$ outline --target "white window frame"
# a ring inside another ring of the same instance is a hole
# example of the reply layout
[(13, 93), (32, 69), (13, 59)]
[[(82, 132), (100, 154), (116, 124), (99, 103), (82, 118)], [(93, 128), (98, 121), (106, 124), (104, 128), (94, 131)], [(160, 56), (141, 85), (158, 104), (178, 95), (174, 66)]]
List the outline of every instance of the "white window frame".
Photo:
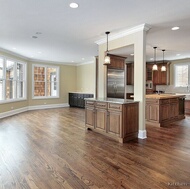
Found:
[[(26, 78), (27, 74), (27, 63), (19, 60), (7, 57), (0, 56), (1, 59), (3, 59), (3, 78), (4, 76), (3, 81), (3, 100), (0, 100), (0, 104), (9, 103), (14, 102), (27, 100), (27, 76)], [(7, 82), (6, 75), (6, 61), (13, 61), (14, 63), (14, 78), (16, 78), (17, 74), (16, 72), (17, 64), (20, 63), (18, 64), (22, 64), (24, 65), (23, 72), (23, 77), (24, 87), (23, 94), (23, 98), (17, 98), (17, 81), (19, 80), (15, 79), (13, 81), (15, 81), (15, 85), (13, 87), (15, 88), (14, 92), (14, 96), (15, 98), (10, 99), (6, 99), (6, 80)]]
[[(52, 65), (38, 64), (33, 64), (32, 67), (32, 99), (52, 99), (59, 98), (60, 96), (60, 76), (59, 71), (60, 73), (60, 68), (61, 67)], [(44, 67), (45, 69), (45, 96), (34, 96), (34, 82), (35, 84), (34, 79), (34, 67)], [(46, 72), (47, 68), (54, 68), (58, 71), (56, 72), (57, 74), (57, 96), (47, 96), (47, 87)]]
[[(190, 63), (186, 62), (188, 63), (178, 63), (174, 64), (174, 84), (175, 88), (185, 88), (190, 85)], [(176, 73), (176, 67), (178, 66), (188, 66), (188, 82), (186, 86), (176, 86), (177, 81), (175, 80), (177, 80)]]

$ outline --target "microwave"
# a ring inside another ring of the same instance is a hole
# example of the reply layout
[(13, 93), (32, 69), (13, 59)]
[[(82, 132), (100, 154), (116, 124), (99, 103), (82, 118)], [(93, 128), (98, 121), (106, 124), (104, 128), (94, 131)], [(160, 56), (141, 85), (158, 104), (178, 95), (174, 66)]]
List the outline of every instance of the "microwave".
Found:
[(146, 81), (146, 89), (153, 89), (153, 82), (151, 81)]

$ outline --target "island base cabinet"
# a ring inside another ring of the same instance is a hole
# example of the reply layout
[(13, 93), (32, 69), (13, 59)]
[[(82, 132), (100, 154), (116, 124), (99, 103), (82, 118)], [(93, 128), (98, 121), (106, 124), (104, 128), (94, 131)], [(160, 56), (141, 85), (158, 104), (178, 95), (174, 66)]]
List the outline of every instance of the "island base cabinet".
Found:
[(103, 132), (106, 132), (106, 128), (107, 116), (107, 111), (104, 109), (96, 109), (95, 112), (95, 129), (99, 130)]
[(109, 134), (117, 136), (122, 137), (121, 135), (122, 125), (122, 112), (113, 111), (109, 111), (108, 114), (107, 119), (108, 117), (107, 124), (107, 131)]
[[(96, 132), (100, 133), (104, 135), (120, 142), (121, 143), (131, 140), (132, 140), (138, 137), (138, 123), (139, 115), (138, 117), (139, 106), (138, 102), (132, 102), (123, 104), (104, 102), (95, 101), (91, 100), (86, 100), (86, 104), (85, 125), (86, 129), (90, 129)], [(92, 108), (92, 104), (94, 104), (93, 106)]]
[(89, 107), (85, 109), (85, 115), (86, 119), (85, 120), (85, 124), (90, 128), (94, 128), (94, 108)]
[(180, 102), (179, 98), (171, 98), (169, 99), (146, 99), (146, 123), (152, 125), (158, 126), (165, 127), (169, 126), (169, 124), (175, 121), (179, 120), (184, 119), (184, 114), (181, 113), (183, 112), (178, 110), (180, 110), (179, 102)]

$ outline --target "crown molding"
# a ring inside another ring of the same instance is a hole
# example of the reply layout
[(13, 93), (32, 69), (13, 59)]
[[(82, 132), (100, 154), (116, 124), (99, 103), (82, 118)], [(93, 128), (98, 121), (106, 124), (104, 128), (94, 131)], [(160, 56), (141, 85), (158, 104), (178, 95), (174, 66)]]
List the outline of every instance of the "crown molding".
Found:
[[(141, 31), (148, 31), (151, 27), (151, 26), (145, 23), (140, 25), (139, 25), (129, 29), (116, 33), (118, 34), (109, 35), (109, 41), (110, 41), (121, 38), (122, 37), (135, 33)], [(106, 36), (105, 38), (94, 42), (99, 45), (103, 44), (107, 42), (106, 40)]]

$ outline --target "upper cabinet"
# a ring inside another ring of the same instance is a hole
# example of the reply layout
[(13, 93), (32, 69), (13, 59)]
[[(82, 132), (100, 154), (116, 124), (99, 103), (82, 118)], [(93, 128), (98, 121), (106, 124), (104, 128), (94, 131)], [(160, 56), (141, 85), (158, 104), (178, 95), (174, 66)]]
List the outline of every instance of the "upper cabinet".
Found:
[[(170, 63), (165, 63), (163, 64), (156, 64), (158, 65), (158, 69), (157, 71), (153, 71), (153, 84), (156, 85), (169, 85), (170, 81)], [(166, 71), (161, 71), (161, 69), (162, 65), (166, 66)]]
[(126, 58), (124, 57), (122, 57), (114, 55), (110, 55), (110, 61), (111, 63), (107, 65), (107, 68), (118, 69), (124, 69), (125, 61)]
[(127, 65), (127, 69), (126, 82), (127, 85), (134, 85), (134, 63), (127, 63), (129, 64), (125, 64)]
[(154, 65), (150, 64), (147, 63), (146, 66), (146, 81), (152, 81), (153, 78), (152, 77), (153, 72), (152, 71), (152, 66)]

